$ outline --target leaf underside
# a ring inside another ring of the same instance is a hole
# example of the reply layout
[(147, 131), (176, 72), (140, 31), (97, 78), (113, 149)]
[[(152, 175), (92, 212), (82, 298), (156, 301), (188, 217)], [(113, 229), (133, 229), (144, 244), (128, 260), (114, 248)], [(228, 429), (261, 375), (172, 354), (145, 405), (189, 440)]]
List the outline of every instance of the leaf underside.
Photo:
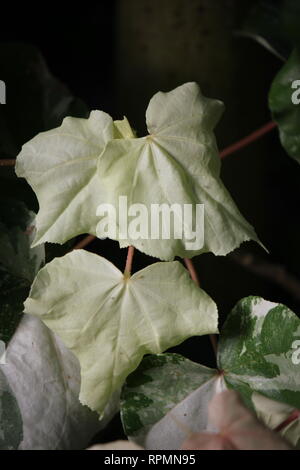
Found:
[[(224, 107), (221, 102), (203, 97), (197, 83), (187, 83), (168, 93), (158, 93), (151, 99), (146, 114), (146, 118), (149, 135), (143, 138), (136, 138), (127, 120), (113, 122), (110, 116), (100, 111), (93, 111), (88, 119), (66, 118), (60, 127), (40, 134), (24, 145), (17, 159), (16, 172), (18, 176), (26, 178), (37, 195), (40, 207), (37, 219), (37, 232), (34, 243), (50, 242), (63, 243), (74, 236), (84, 233), (96, 234), (100, 239), (109, 235), (99, 223), (102, 219), (96, 212), (100, 204), (112, 204), (117, 214), (116, 224), (117, 234), (109, 234), (110, 238), (118, 239), (121, 247), (133, 245), (141, 251), (164, 260), (173, 260), (175, 256), (190, 257), (210, 251), (217, 255), (225, 255), (248, 239), (258, 240), (253, 228), (243, 218), (220, 179), (220, 161), (213, 131)], [(171, 212), (170, 233), (164, 240), (161, 219), (153, 222), (154, 232), (158, 231), (158, 240), (150, 232), (137, 234), (137, 239), (132, 239), (131, 233), (119, 235), (119, 196), (126, 196), (128, 205), (143, 204), (150, 218), (152, 204), (167, 204), (170, 209), (175, 203), (181, 207)], [(195, 236), (203, 227), (196, 227), (195, 212), (197, 204), (204, 204), (204, 240), (195, 240)], [(193, 208), (193, 220), (182, 219), (185, 204)], [(174, 224), (185, 227), (184, 233), (178, 237), (174, 230)]]
[(102, 257), (81, 250), (77, 250), (61, 258), (55, 259), (41, 270), (33, 284), (30, 295), (25, 304), (25, 311), (40, 317), (49, 328), (60, 336), (66, 346), (73, 351), (79, 360), (81, 367), (81, 384), (80, 401), (101, 414), (112, 394), (122, 386), (125, 379), (138, 365), (146, 353), (159, 353), (181, 342), (191, 336), (217, 332), (217, 308), (207, 294), (195, 285), (182, 265), (178, 261), (167, 263), (156, 263), (134, 274), (128, 279), (114, 266)]

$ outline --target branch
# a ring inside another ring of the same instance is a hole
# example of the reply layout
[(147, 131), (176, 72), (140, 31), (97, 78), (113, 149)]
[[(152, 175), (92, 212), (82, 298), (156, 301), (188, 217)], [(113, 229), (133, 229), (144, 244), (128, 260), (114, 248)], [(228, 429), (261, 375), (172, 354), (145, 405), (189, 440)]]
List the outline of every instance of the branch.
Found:
[(81, 249), (84, 248), (93, 241), (96, 237), (92, 235), (88, 235), (77, 243), (73, 248), (73, 250), (77, 249)]
[(267, 261), (249, 252), (243, 251), (245, 252), (233, 253), (229, 254), (228, 257), (237, 263), (241, 265), (250, 271), (278, 285), (285, 290), (290, 294), (296, 299), (300, 302), (300, 280), (288, 273), (284, 266)]
[[(195, 283), (199, 288), (200, 286), (200, 284), (197, 272), (191, 259), (185, 258), (184, 257), (184, 262), (189, 272), (191, 278)], [(217, 358), (217, 351), (218, 345), (217, 340), (217, 336), (213, 334), (210, 334), (209, 336), (215, 355)]]
[(0, 166), (13, 166), (15, 165), (16, 161), (15, 159), (0, 159)]
[(224, 149), (220, 152), (220, 158), (224, 158), (229, 155), (230, 155), (247, 146), (275, 128), (277, 125), (276, 123), (271, 121), (237, 142), (231, 145)]
[(185, 258), (184, 257), (184, 262), (189, 272), (191, 278), (195, 283), (199, 288), (200, 286), (200, 282), (195, 268), (191, 259)]
[(126, 262), (124, 273), (124, 277), (127, 278), (129, 278), (131, 274), (134, 251), (134, 247), (129, 245), (128, 250)]

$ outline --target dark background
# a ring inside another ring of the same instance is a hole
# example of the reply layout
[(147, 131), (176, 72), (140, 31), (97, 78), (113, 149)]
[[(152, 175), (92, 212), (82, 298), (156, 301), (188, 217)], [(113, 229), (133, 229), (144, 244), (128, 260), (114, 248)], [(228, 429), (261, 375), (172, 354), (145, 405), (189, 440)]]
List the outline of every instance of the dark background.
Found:
[[(227, 109), (216, 131), (220, 149), (245, 136), (271, 119), (267, 101), (269, 87), (282, 62), (254, 41), (237, 34), (254, 1), (213, 0), (109, 0), (96, 3), (65, 3), (10, 5), (1, 5), (0, 43), (19, 41), (35, 45), (39, 48), (53, 74), (68, 86), (72, 93), (82, 99), (90, 109), (102, 109), (118, 119), (126, 115), (141, 135), (145, 132), (144, 113), (151, 96), (159, 90), (167, 91), (187, 81), (197, 81), (205, 95), (223, 100)], [(241, 255), (269, 264), (269, 273), (276, 274), (279, 265), (287, 273), (295, 277), (296, 287), (300, 272), (299, 238), (300, 234), (299, 197), (300, 166), (283, 152), (276, 129), (263, 138), (223, 161), (222, 178), (244, 216), (255, 228), (260, 238), (269, 251), (269, 255), (252, 243), (246, 244), (232, 256), (216, 257), (208, 253), (194, 259), (202, 286), (218, 304), (222, 323), (228, 312), (240, 298), (250, 295), (258, 295), (273, 301), (285, 303), (297, 313), (300, 309), (300, 292), (291, 292), (291, 278), (285, 287), (241, 265)], [(207, 365), (214, 365), (214, 358), (207, 338), (192, 338), (174, 350)], [(87, 248), (106, 257), (123, 269), (127, 250), (120, 250), (117, 243), (110, 241), (95, 241)], [(134, 271), (156, 261), (137, 252), (134, 259)], [(279, 268), (279, 282), (282, 273)]]

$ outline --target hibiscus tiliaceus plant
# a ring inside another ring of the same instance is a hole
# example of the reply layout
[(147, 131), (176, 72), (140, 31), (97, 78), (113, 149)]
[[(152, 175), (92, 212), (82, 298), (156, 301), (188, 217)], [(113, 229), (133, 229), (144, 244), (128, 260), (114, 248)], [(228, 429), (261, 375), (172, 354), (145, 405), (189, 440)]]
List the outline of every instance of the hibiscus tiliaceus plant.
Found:
[[(134, 238), (116, 236), (121, 248), (129, 247), (125, 271), (121, 272), (105, 258), (81, 249), (75, 250), (46, 264), (37, 275), (25, 304), (25, 312), (39, 317), (77, 357), (81, 368), (80, 401), (103, 416), (113, 399), (120, 404), (122, 421), (127, 436), (148, 448), (178, 448), (184, 437), (184, 429), (202, 430), (207, 428), (207, 404), (211, 396), (229, 387), (239, 392), (244, 402), (268, 424), (272, 415), (288, 416), (294, 408), (300, 408), (300, 391), (297, 366), (292, 360), (293, 342), (300, 333), (300, 320), (287, 307), (256, 297), (241, 299), (229, 315), (220, 333), (217, 355), (217, 369), (210, 369), (178, 355), (163, 352), (190, 337), (218, 333), (218, 316), (216, 304), (196, 283), (191, 258), (205, 252), (225, 255), (247, 240), (259, 241), (253, 228), (243, 217), (220, 179), (220, 158), (213, 131), (223, 111), (222, 102), (204, 97), (196, 83), (187, 83), (168, 93), (159, 92), (151, 99), (146, 112), (148, 136), (137, 138), (126, 118), (116, 122), (103, 111), (92, 111), (87, 119), (66, 117), (60, 127), (39, 134), (23, 146), (16, 163), (16, 173), (27, 180), (37, 195), (39, 206), (33, 247), (46, 242), (63, 243), (78, 235), (86, 233), (102, 238), (107, 236), (96, 209), (102, 204), (109, 204), (116, 208), (116, 226), (121, 225), (119, 206), (120, 197), (126, 196), (129, 205), (141, 204), (150, 210), (151, 204), (204, 205), (204, 244), (199, 248), (191, 251), (188, 238)], [(132, 275), (132, 261), (134, 248), (161, 260)], [(282, 432), (294, 443), (299, 434), (287, 427)], [(175, 256), (184, 259), (191, 276), (180, 261), (174, 261)], [(284, 323), (284, 335), (279, 333)], [(191, 232), (194, 227), (184, 227)]]

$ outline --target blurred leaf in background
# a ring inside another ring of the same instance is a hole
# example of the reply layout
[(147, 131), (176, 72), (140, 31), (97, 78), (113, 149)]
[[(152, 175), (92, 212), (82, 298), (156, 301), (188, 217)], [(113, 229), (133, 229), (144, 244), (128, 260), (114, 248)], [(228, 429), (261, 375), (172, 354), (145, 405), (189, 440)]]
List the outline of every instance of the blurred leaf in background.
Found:
[(64, 116), (87, 117), (88, 110), (82, 101), (73, 97), (70, 91), (58, 80), (51, 74), (41, 54), (34, 46), (18, 43), (1, 43), (0, 48), (0, 75), (6, 86), (7, 94), (6, 105), (0, 107), (0, 133), (1, 137), (0, 148), (0, 158), (15, 158), (21, 149), (22, 145), (38, 133), (60, 125)]
[(295, 49), (288, 60), (280, 70), (271, 85), (269, 96), (269, 105), (274, 121), (279, 125), (279, 133), (281, 142), (286, 151), (289, 155), (300, 163), (300, 108), (292, 98), (293, 94), (298, 92), (295, 88), (296, 81), (300, 79), (300, 54), (299, 49)]
[(292, 48), (291, 43), (286, 33), (282, 16), (282, 1), (263, 0), (258, 2), (250, 11), (241, 29), (237, 33), (241, 36), (252, 38), (276, 56), (283, 61), (287, 59)]
[(32, 249), (30, 247), (34, 233), (34, 222), (35, 214), (27, 210), (26, 206), (22, 202), (9, 199), (0, 199), (0, 306), (0, 340), (8, 343), (20, 321), (23, 309), (23, 303), (28, 295), (31, 284), (38, 271), (44, 262), (44, 246), (42, 245)]
[[(80, 99), (74, 98), (68, 88), (51, 74), (44, 59), (38, 49), (30, 44), (16, 43), (0, 43), (0, 76), (6, 85), (6, 104), (0, 107), (0, 159), (12, 159), (16, 157), (24, 143), (40, 132), (45, 131), (60, 125), (64, 117), (68, 116), (81, 117), (86, 117), (88, 113), (87, 107)], [(37, 212), (38, 207), (35, 195), (27, 183), (16, 177), (13, 166), (0, 168), (0, 196), (12, 197), (24, 201), (29, 208)]]

